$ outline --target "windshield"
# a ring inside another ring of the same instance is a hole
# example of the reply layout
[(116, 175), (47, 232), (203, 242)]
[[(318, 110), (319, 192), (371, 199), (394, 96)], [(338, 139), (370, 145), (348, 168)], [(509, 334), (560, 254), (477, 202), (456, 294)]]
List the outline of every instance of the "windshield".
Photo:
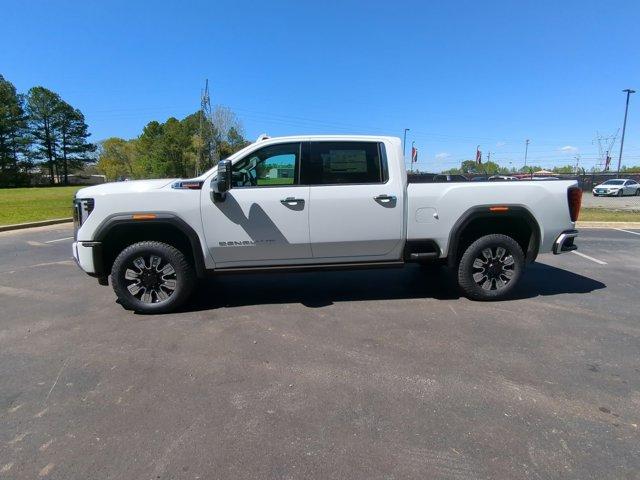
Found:
[(624, 180), (609, 180), (605, 182), (604, 181), (603, 185), (622, 185), (624, 182)]

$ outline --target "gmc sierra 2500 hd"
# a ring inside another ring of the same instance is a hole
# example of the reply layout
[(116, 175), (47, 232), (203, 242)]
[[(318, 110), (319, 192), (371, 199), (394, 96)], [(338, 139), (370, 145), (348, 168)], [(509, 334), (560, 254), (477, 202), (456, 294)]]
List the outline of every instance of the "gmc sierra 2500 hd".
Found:
[(81, 269), (107, 286), (109, 276), (120, 303), (126, 308), (148, 313), (171, 311), (187, 300), (199, 277), (230, 272), (298, 270), (344, 267), (358, 268), (400, 266), (408, 262), (442, 262), (455, 269), (461, 290), (471, 299), (494, 300), (507, 297), (521, 277), (528, 262), (532, 262), (539, 253), (573, 251), (582, 192), (573, 181), (524, 181), (512, 182), (410, 183), (407, 179), (401, 142), (399, 138), (378, 136), (297, 136), (260, 139), (196, 178), (112, 183), (80, 189), (73, 200), (76, 225), (73, 255)]

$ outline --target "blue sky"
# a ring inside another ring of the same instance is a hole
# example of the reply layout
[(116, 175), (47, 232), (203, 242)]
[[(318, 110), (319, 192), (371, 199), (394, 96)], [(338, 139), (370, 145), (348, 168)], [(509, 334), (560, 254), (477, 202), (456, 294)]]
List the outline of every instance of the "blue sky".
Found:
[(246, 2), (236, 1), (178, 2), (1, 0), (3, 18), (0, 33), (0, 72), (22, 92), (35, 85), (47, 86), (84, 112), (95, 141), (111, 136), (136, 137), (148, 121), (184, 116), (198, 109), (200, 90), (208, 77), (212, 91), (212, 103), (228, 105), (241, 117), (250, 140), (264, 131), (271, 135), (318, 133), (380, 133), (401, 136), (404, 128), (410, 128), (407, 143), (415, 142), (420, 151), (420, 169), (434, 171), (451, 167), (474, 156), (476, 145), (504, 165), (522, 166), (525, 139), (530, 137), (529, 162), (546, 166), (575, 163), (575, 154), (581, 155), (580, 164), (589, 167), (597, 161), (596, 131), (608, 136), (621, 127), (624, 110), (624, 88), (636, 88), (639, 93), (632, 96), (623, 163), (640, 165), (640, 3), (636, 1), (415, 1), (299, 1)]

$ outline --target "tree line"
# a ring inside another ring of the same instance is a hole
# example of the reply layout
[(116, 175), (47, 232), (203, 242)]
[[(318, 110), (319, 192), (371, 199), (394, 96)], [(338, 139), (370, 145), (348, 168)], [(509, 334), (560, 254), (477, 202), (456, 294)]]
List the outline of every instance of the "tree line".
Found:
[(52, 184), (59, 183), (68, 184), (69, 175), (72, 171), (81, 167), (85, 162), (93, 160), (96, 146), (87, 140), (90, 135), (82, 112), (65, 101), (56, 93), (42, 86), (33, 87), (25, 94), (18, 93), (14, 85), (0, 74), (0, 187), (30, 185), (34, 176), (44, 177), (45, 181)]
[(173, 117), (163, 123), (156, 121), (149, 122), (137, 138), (129, 140), (117, 137), (109, 138), (99, 143), (97, 170), (106, 176), (109, 181), (124, 179), (190, 177), (202, 172), (213, 166), (220, 158), (224, 158), (250, 144), (244, 137), (242, 124), (235, 114), (227, 107), (217, 106), (210, 117), (204, 116), (201, 110), (179, 120)]
[(19, 93), (13, 84), (0, 75), (0, 187), (27, 186), (40, 183), (69, 184), (69, 174), (82, 170), (102, 173), (110, 180), (169, 177), (190, 177), (208, 169), (217, 162), (249, 144), (244, 137), (242, 125), (236, 114), (227, 107), (217, 106), (209, 117), (198, 111), (180, 120), (172, 117), (164, 122), (150, 121), (139, 136), (133, 139), (114, 137), (95, 143), (88, 142), (90, 134), (83, 114), (54, 92), (41, 86), (32, 87), (26, 94)]
[[(497, 175), (530, 174), (543, 169), (540, 165), (529, 165), (518, 168), (520, 169), (504, 167), (495, 162), (489, 161), (478, 164), (473, 160), (463, 160), (460, 167), (456, 168), (452, 168), (442, 172), (445, 174), (459, 174), (466, 175), (470, 174), (481, 175)], [(550, 171), (555, 174), (574, 174), (579, 173), (583, 174), (587, 172), (581, 167), (577, 173), (575, 165), (565, 165), (563, 166), (556, 166), (549, 169), (544, 169)], [(640, 172), (640, 166), (626, 166), (622, 165), (620, 172)], [(594, 166), (588, 173), (600, 173), (600, 171)]]

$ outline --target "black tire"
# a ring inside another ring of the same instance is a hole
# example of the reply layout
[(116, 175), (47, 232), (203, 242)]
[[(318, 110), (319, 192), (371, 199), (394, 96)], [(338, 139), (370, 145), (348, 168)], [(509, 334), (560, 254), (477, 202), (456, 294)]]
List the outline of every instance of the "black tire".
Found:
[(618, 197), (622, 197), (623, 195), (623, 189), (621, 189), (623, 188), (619, 189), (617, 195)]
[(636, 196), (640, 196), (640, 189), (637, 189), (635, 194)]
[[(464, 252), (458, 266), (458, 283), (463, 293), (470, 299), (483, 301), (503, 299), (510, 294), (522, 275), (525, 267), (525, 257), (519, 244), (511, 237), (500, 234), (490, 234), (482, 237), (473, 242)], [(491, 256), (486, 256), (489, 251)]]
[(196, 284), (196, 276), (192, 265), (181, 251), (170, 245), (161, 242), (151, 241), (143, 241), (129, 246), (120, 253), (114, 262), (111, 273), (112, 284), (120, 304), (126, 309), (133, 310), (140, 313), (165, 313), (176, 309), (186, 301), (193, 291)]

